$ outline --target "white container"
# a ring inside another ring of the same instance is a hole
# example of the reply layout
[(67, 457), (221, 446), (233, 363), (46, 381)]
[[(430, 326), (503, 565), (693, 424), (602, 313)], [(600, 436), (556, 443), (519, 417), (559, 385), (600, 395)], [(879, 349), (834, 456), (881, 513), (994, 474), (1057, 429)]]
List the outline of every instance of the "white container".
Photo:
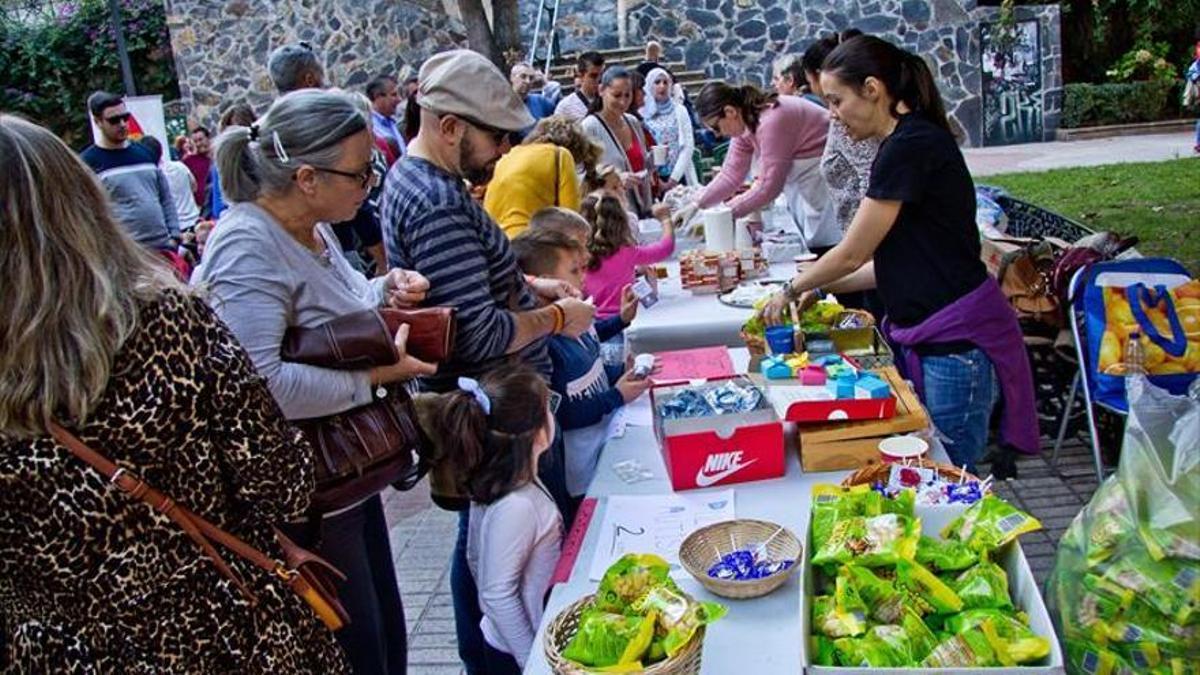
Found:
[(661, 166), (666, 164), (668, 159), (668, 146), (657, 145), (652, 147), (653, 158), (656, 166)]
[[(808, 643), (812, 629), (811, 608), (813, 593), (813, 570), (811, 564), (811, 517), (804, 541), (804, 559), (800, 572), (801, 611), (800, 622), (801, 635), (799, 641), (804, 672), (813, 675), (910, 675), (930, 673), (945, 675), (1053, 675), (1065, 673), (1063, 654), (1051, 620), (1037, 584), (1018, 541), (1013, 542), (1000, 550), (993, 561), (1006, 570), (1010, 592), (1016, 610), (1025, 612), (1030, 618), (1029, 627), (1036, 635), (1046, 638), (1050, 644), (1050, 652), (1042, 664), (1012, 667), (969, 668), (859, 668), (820, 666), (813, 665)], [(964, 510), (921, 506), (917, 505), (914, 512), (921, 521), (922, 532), (927, 535), (940, 538), (940, 531)]]
[(744, 218), (736, 221), (734, 233), (734, 245), (735, 249), (740, 251), (753, 249), (753, 239), (750, 230), (750, 218)]
[(726, 252), (734, 249), (734, 222), (731, 210), (727, 207), (721, 206), (703, 210), (702, 215), (704, 224), (705, 250), (716, 252)]

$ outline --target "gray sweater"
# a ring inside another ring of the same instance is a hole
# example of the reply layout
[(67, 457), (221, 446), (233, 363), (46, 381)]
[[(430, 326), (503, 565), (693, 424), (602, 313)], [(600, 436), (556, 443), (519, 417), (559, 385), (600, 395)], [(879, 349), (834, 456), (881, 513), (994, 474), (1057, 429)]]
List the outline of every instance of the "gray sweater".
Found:
[(135, 143), (129, 143), (125, 148), (107, 149), (91, 145), (81, 154), (82, 158), (96, 173), (109, 194), (114, 216), (139, 243), (148, 248), (159, 250), (172, 250), (170, 238), (179, 236), (180, 232), (176, 207), (165, 175), (145, 148)]
[(263, 209), (252, 203), (237, 203), (224, 212), (207, 245), (203, 261), (192, 277), (193, 285), (206, 285), (210, 293), (209, 303), (242, 343), (288, 419), (303, 419), (334, 414), (372, 401), (368, 371), (334, 370), (280, 360), (280, 350), (284, 333), (289, 326), (315, 327), (350, 312), (382, 305), (385, 297), (383, 277), (369, 281), (351, 267), (342, 254), (341, 247), (327, 224), (316, 226), (327, 251), (318, 255), (297, 242)]

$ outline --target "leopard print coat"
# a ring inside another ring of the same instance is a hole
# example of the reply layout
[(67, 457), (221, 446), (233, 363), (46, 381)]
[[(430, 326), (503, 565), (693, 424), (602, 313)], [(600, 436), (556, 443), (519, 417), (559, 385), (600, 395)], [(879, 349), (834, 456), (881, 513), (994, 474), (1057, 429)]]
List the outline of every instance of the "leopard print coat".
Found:
[[(349, 671), (339, 646), (302, 600), (261, 571), (229, 553), (223, 555), (259, 596), (258, 606), (250, 606), (175, 523), (108, 485), (103, 477), (48, 437), (17, 440), (0, 434), (0, 617), (6, 654), (0, 655), (0, 671), (23, 673), (72, 672), (103, 673), (337, 673)], [(278, 556), (269, 526), (304, 512), (312, 488), (311, 449), (283, 417), (240, 344), (200, 298), (170, 290), (157, 301), (142, 306), (139, 325), (117, 355), (107, 388), (86, 425), (71, 428), (84, 442), (206, 518), (269, 553)]]

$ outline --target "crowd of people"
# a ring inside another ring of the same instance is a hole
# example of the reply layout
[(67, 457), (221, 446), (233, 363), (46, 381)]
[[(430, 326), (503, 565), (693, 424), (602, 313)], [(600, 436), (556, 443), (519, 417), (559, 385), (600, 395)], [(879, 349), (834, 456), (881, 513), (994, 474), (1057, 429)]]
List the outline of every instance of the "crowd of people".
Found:
[[(985, 445), (990, 408), (1003, 393), (1006, 441), (1023, 449), (1029, 444), (1031, 382), (1015, 320), (980, 261), (971, 181), (923, 59), (877, 38), (852, 34), (828, 38), (779, 66), (775, 92), (714, 82), (691, 100), (676, 83), (654, 43), (637, 69), (605, 64), (599, 52), (580, 55), (573, 90), (566, 96), (525, 63), (504, 74), (478, 53), (456, 49), (431, 56), (413, 79), (380, 75), (359, 92), (331, 88), (318, 55), (305, 43), (278, 47), (266, 65), (279, 95), (261, 115), (239, 103), (223, 113), (216, 138), (197, 125), (179, 162), (152, 139), (132, 142), (122, 97), (98, 91), (88, 104), (101, 135), (78, 157), (49, 131), (23, 119), (0, 114), (0, 151), (11, 160), (0, 173), (0, 265), (10, 285), (0, 299), (0, 532), (0, 652), (19, 672), (73, 668), (136, 672), (405, 672), (407, 655), (404, 613), (379, 492), (334, 512), (311, 509), (316, 462), (309, 439), (290, 424), (340, 415), (394, 396), (410, 398), (437, 504), (460, 513), (450, 576), (459, 653), (469, 673), (517, 674), (537, 650), (533, 642), (563, 537), (595, 472), (609, 418), (650, 386), (627, 369), (621, 333), (637, 317), (636, 277), (676, 250), (676, 232), (700, 209), (722, 204), (747, 218), (782, 198), (795, 230), (820, 258), (770, 301), (764, 317), (777, 322), (790, 302), (809, 303), (821, 290), (877, 293), (954, 463), (972, 467)], [(185, 506), (281, 560), (274, 527), (345, 574), (337, 590), (350, 622), (333, 634), (278, 580), (229, 553), (212, 565), (191, 537), (72, 457), (49, 432), (58, 423), (127, 472)], [(385, 338), (392, 358), (317, 365), (283, 357), (294, 330), (328, 327), (367, 310), (453, 307), (456, 325), (453, 351), (437, 364), (409, 355), (409, 326)], [(692, 156), (711, 133), (730, 139), (729, 154), (716, 177), (702, 187)], [(672, 213), (660, 200), (681, 185), (693, 187), (694, 201)], [(247, 580), (259, 601), (249, 602), (221, 571), (225, 565)], [(658, 241), (638, 240), (644, 219), (659, 220)]]

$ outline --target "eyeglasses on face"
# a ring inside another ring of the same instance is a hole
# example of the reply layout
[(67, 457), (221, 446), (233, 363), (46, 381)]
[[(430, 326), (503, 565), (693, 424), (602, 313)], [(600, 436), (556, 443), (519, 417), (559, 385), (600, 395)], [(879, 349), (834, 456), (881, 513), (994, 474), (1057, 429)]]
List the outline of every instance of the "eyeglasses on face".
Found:
[(381, 180), (380, 176), (375, 170), (373, 166), (368, 168), (364, 171), (359, 173), (351, 172), (325, 167), (314, 166), (313, 168), (317, 171), (345, 177), (357, 180), (361, 189), (372, 189), (378, 186)]
[(121, 124), (127, 123), (131, 117), (131, 113), (125, 113), (121, 114), (113, 115), (104, 118), (104, 121), (109, 124), (115, 126)]

